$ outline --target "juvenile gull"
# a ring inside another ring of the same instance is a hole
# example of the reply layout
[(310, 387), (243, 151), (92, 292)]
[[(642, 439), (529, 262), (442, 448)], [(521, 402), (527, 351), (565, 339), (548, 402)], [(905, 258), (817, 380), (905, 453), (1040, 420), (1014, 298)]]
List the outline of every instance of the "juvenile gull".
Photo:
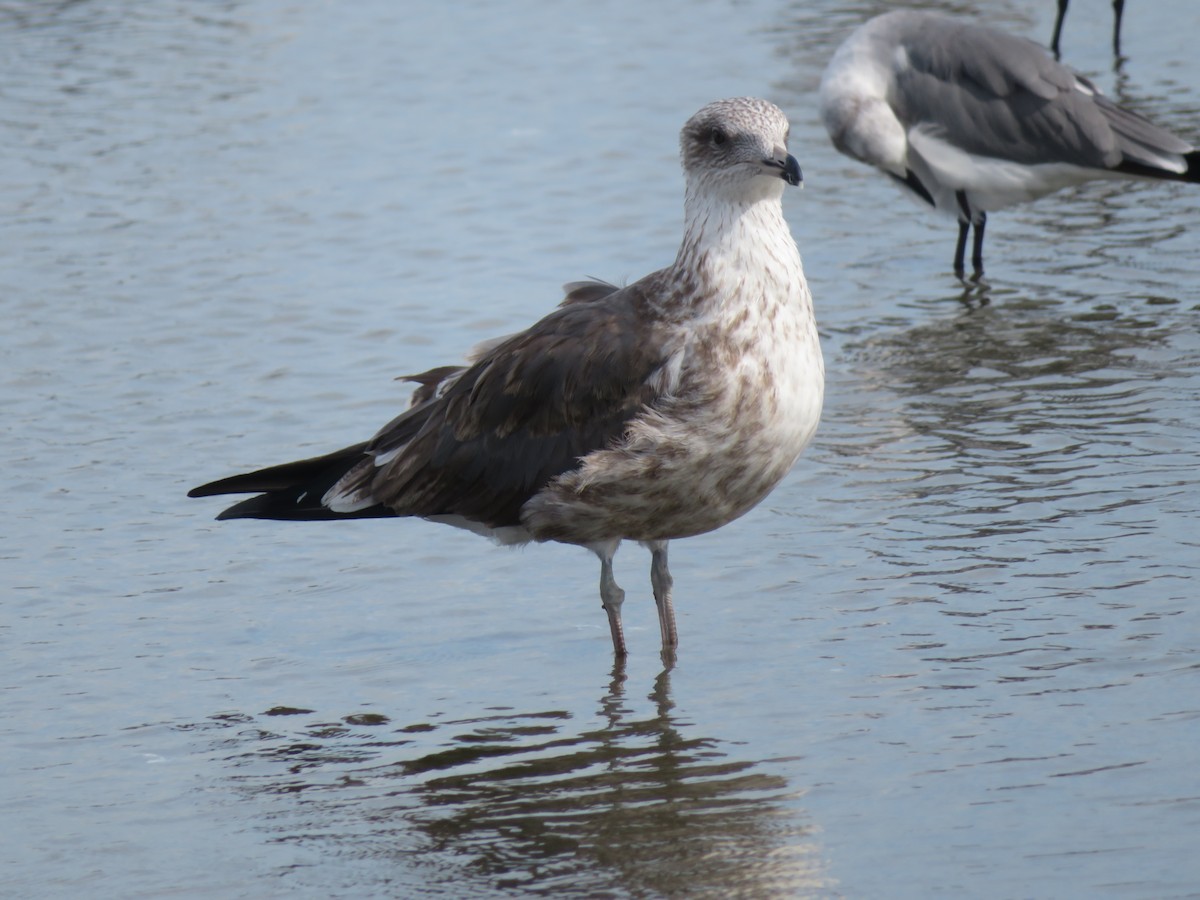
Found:
[(826, 127), (838, 151), (882, 170), (937, 210), (954, 216), (960, 222), (953, 269), (962, 278), (967, 234), (974, 227), (972, 262), (976, 279), (983, 274), (982, 249), (987, 212), (1031, 200), (1072, 185), (1100, 178), (1137, 178), (1200, 182), (1200, 159), (1193, 145), (1105, 98), (1093, 84), (1056, 62), (1035, 43), (961, 20), (924, 12), (901, 10), (875, 17), (856, 29), (834, 54), (821, 80), (820, 105)]
[(761, 99), (739, 98), (709, 103), (686, 123), (679, 139), (686, 183), (684, 237), (674, 264), (621, 289), (595, 281), (571, 284), (561, 306), (526, 331), (478, 347), (467, 367), (443, 367), (418, 376), (416, 402), (369, 440), (334, 453), (231, 477), (193, 489), (188, 496), (262, 492), (223, 511), (218, 518), (317, 520), (386, 516), (417, 516), (463, 527), (506, 544), (553, 540), (588, 547), (601, 559), (600, 592), (617, 656), (627, 653), (620, 614), (624, 593), (613, 578), (613, 557), (623, 539), (637, 540), (651, 551), (651, 578), (665, 654), (678, 645), (667, 557), (668, 541), (714, 530), (751, 510), (785, 476), (817, 428), (823, 398), (824, 370), (811, 301), (798, 250), (782, 214), (783, 187), (801, 183), (800, 167), (786, 149), (789, 125), (779, 108)]

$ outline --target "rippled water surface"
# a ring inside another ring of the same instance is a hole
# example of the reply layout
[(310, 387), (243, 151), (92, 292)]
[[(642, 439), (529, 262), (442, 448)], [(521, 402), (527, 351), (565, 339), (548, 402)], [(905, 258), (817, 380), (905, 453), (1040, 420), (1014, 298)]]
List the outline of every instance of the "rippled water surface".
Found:
[[(992, 216), (987, 287), (966, 291), (947, 273), (955, 231), (828, 146), (813, 97), (821, 69), (845, 31), (887, 3), (675, 2), (652, 4), (134, 3), (130, 1), (0, 4), (0, 285), (6, 514), (0, 524), (3, 617), (0, 621), (0, 895), (18, 897), (565, 896), (1158, 898), (1200, 896), (1200, 625), (1200, 232), (1200, 191), (1182, 186), (1097, 184)], [(408, 400), (394, 376), (457, 360), (472, 343), (525, 326), (554, 305), (560, 283), (588, 276), (630, 281), (672, 259), (682, 218), (677, 129), (705, 101), (738, 94), (766, 95), (786, 108), (807, 186), (785, 200), (817, 302), (830, 378), (819, 437), (781, 488), (743, 521), (672, 547), (682, 646), (677, 666), (663, 672), (644, 550), (630, 545), (619, 556), (632, 658), (615, 670), (590, 553), (558, 545), (504, 551), (465, 533), (408, 520), (302, 525), (213, 521), (219, 502), (185, 500), (188, 487), (223, 474), (329, 450), (368, 436)], [(1063, 52), (1107, 91), (1194, 140), (1200, 139), (1200, 8), (1182, 1), (1129, 5), (1120, 66), (1108, 54), (1109, 3), (1075, 0)], [(1045, 41), (1053, 18), (1050, 0), (937, 4)]]

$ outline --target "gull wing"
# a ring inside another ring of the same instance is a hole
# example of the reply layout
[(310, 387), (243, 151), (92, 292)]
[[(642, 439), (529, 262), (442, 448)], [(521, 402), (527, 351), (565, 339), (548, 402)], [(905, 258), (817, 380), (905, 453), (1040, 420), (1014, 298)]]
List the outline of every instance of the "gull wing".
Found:
[(520, 507), (552, 478), (574, 467), (584, 455), (620, 440), (631, 420), (645, 410), (663, 390), (662, 380), (653, 377), (669, 358), (653, 296), (661, 284), (654, 275), (624, 289), (595, 290), (596, 296), (568, 301), (531, 328), (487, 350), (434, 399), (399, 416), (379, 432), (365, 447), (369, 460), (359, 465), (330, 491), (324, 502), (334, 510), (380, 503), (402, 515), (457, 515), (495, 527), (518, 524)]
[(425, 395), (368, 441), (331, 454), (227, 478), (194, 489), (189, 496), (263, 491), (225, 511), (220, 518), (325, 519), (397, 515), (461, 516), (493, 528), (518, 524), (521, 505), (552, 478), (575, 466), (581, 457), (621, 439), (630, 421), (672, 385), (660, 374), (673, 352), (657, 309), (668, 286), (662, 273), (657, 273), (622, 289), (596, 282), (568, 286), (567, 298), (559, 308), (526, 331), (483, 347), (470, 367), (446, 367), (415, 377)]
[(909, 129), (919, 129), (968, 153), (1030, 165), (1060, 163), (1099, 169), (1117, 168), (1125, 159), (1176, 173), (1187, 168), (1179, 157), (1193, 148), (1187, 143), (1135, 113), (1117, 107), (1085, 79), (1053, 60), (1039, 45), (1019, 37), (957, 20), (926, 16), (918, 21), (900, 19), (904, 52), (895, 57), (893, 94), (889, 99), (900, 121)]

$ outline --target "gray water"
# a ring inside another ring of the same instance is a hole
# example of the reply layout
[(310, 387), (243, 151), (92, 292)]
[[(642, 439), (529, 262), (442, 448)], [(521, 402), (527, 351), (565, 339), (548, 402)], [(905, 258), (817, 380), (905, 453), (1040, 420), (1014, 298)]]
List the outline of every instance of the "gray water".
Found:
[[(828, 146), (813, 97), (823, 64), (847, 30), (886, 3), (788, 0), (470, 4), (16, 1), (0, 4), (0, 271), (4, 486), (0, 639), (0, 895), (16, 897), (570, 896), (1138, 898), (1200, 897), (1200, 615), (1200, 231), (1200, 191), (1184, 186), (1093, 184), (991, 218), (988, 289), (965, 292), (948, 272), (955, 230)], [(682, 221), (677, 129), (705, 101), (740, 94), (767, 95), (787, 110), (807, 186), (785, 200), (817, 303), (829, 373), (827, 409), (818, 437), (784, 485), (744, 520), (672, 547), (682, 645), (677, 666), (663, 672), (644, 550), (630, 545), (618, 556), (632, 657), (615, 671), (590, 553), (556, 544), (509, 551), (451, 529), (408, 520), (306, 525), (212, 521), (221, 502), (186, 500), (188, 487), (225, 474), (334, 449), (369, 436), (408, 400), (395, 376), (458, 360), (474, 342), (526, 326), (555, 305), (560, 283), (588, 276), (630, 281), (672, 259)], [(1121, 66), (1110, 57), (1108, 0), (1074, 0), (1064, 55), (1124, 102), (1200, 140), (1200, 7), (1188, 0), (1129, 4)], [(1054, 12), (1050, 0), (939, 4), (1046, 41)]]

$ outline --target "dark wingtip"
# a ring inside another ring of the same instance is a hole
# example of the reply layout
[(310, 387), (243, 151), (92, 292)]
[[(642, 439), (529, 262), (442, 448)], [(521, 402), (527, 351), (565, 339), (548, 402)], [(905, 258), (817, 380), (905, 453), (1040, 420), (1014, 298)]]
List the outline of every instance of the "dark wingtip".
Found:
[[(223, 479), (218, 481), (212, 482), (193, 488), (186, 493), (188, 498), (202, 498), (226, 495), (231, 493), (226, 484), (231, 479)], [(265, 495), (260, 495), (242, 501), (227, 508), (221, 512), (215, 517), (217, 521), (246, 517), (245, 507), (255, 501), (261, 501)]]
[(222, 495), (231, 493), (248, 492), (258, 488), (240, 488), (238, 482), (247, 476), (233, 476), (231, 477), (217, 480), (190, 489), (186, 495), (190, 498), (199, 498)]
[(1200, 183), (1200, 150), (1194, 150), (1183, 155), (1188, 167), (1183, 176), (1183, 180), (1192, 183)]
[[(244, 499), (221, 511), (216, 517), (216, 521), (244, 518), (265, 518), (269, 519), (290, 518), (304, 518), (306, 511), (296, 504), (294, 492), (283, 492), (279, 494), (273, 493), (265, 493)], [(316, 512), (322, 517), (328, 517), (328, 512), (322, 509)]]
[(1200, 183), (1200, 150), (1193, 150), (1181, 155), (1187, 168), (1182, 172), (1173, 172), (1154, 166), (1129, 160), (1123, 161), (1112, 170), (1114, 171), (1145, 178), (1191, 183)]

